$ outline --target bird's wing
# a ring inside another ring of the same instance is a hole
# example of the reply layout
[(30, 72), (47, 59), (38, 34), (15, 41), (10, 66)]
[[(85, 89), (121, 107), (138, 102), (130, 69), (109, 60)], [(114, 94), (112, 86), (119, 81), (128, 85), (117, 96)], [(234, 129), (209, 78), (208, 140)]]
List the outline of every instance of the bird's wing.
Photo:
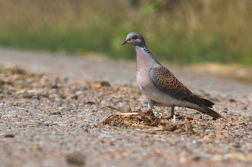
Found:
[(203, 108), (203, 110), (197, 110), (215, 118), (219, 118), (222, 116), (221, 115), (211, 109), (214, 103), (208, 100), (199, 97), (195, 95), (178, 80), (176, 78), (167, 68), (161, 66), (161, 67), (152, 68), (149, 72), (149, 75), (154, 84), (161, 90), (166, 93), (175, 98), (180, 100), (184, 100), (197, 105)]
[(186, 98), (188, 98), (194, 96), (192, 92), (186, 87), (178, 80), (176, 78), (168, 69), (162, 66), (160, 67), (153, 68), (149, 71), (149, 75), (154, 84), (160, 89), (168, 94), (173, 97), (180, 100)]

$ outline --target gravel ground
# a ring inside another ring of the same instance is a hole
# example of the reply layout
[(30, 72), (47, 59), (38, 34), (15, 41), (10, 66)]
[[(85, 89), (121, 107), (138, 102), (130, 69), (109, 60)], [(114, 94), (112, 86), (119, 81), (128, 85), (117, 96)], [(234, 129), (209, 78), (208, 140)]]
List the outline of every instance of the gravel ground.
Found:
[[(135, 81), (135, 62), (114, 61), (99, 57), (73, 57), (65, 55), (55, 55), (47, 53), (38, 53), (0, 49), (0, 156), (1, 166), (36, 166), (40, 167), (71, 166), (184, 166), (250, 166), (252, 162), (252, 85), (248, 83), (243, 83), (214, 75), (167, 65), (172, 72), (195, 93), (203, 97), (210, 99), (216, 103), (213, 108), (225, 117), (217, 121), (193, 110), (182, 108), (176, 108), (176, 122), (170, 121), (159, 122), (155, 124), (149, 123), (155, 119), (146, 114), (147, 104), (146, 100), (137, 87)], [(156, 107), (154, 113), (156, 117), (169, 116), (169, 108), (162, 108)]]

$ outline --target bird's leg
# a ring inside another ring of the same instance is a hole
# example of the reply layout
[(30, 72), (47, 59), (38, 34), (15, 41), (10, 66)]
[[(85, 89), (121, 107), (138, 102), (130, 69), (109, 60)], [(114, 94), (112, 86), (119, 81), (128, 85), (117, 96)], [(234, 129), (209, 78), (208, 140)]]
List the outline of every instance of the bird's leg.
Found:
[(148, 98), (148, 110), (151, 111), (152, 111), (152, 108), (154, 104), (154, 100), (153, 102), (152, 100)]
[(144, 113), (148, 115), (154, 115), (152, 109), (152, 108), (154, 105), (154, 101), (152, 101), (152, 100), (148, 98), (148, 110), (145, 112)]
[(174, 123), (175, 121), (174, 109), (174, 105), (172, 105), (171, 108), (171, 116), (164, 119), (170, 120), (168, 119), (174, 119)]
[(172, 104), (171, 109), (171, 116), (166, 119), (173, 119), (174, 117), (174, 106)]

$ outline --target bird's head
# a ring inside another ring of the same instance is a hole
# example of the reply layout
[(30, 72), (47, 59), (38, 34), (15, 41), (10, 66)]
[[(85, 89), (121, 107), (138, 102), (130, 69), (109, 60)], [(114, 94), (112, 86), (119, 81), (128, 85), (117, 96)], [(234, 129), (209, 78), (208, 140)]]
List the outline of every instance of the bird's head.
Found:
[(121, 45), (128, 43), (134, 46), (145, 46), (145, 42), (144, 39), (141, 34), (140, 34), (136, 32), (132, 32), (128, 34), (125, 41), (121, 43), (123, 44)]

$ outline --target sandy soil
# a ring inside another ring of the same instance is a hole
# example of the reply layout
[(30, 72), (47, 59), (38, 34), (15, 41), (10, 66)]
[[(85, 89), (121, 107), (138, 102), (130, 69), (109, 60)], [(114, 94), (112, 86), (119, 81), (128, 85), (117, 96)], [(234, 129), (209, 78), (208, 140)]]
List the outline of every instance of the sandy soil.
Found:
[[(147, 103), (145, 98), (140, 92), (135, 83), (135, 62), (109, 60), (101, 57), (87, 56), (74, 56), (0, 49), (0, 155), (1, 166), (43, 166), (47, 167), (62, 166), (183, 166), (249, 166), (252, 162), (252, 84), (229, 79), (225, 77), (204, 72), (190, 68), (182, 68), (174, 66), (166, 65), (184, 84), (194, 92), (215, 102), (215, 110), (225, 117), (217, 121), (196, 111), (183, 108), (176, 108), (176, 123), (168, 122), (173, 128), (158, 125), (148, 126), (141, 114), (134, 118), (135, 123), (126, 124), (121, 121), (133, 119), (133, 117), (120, 116), (120, 122), (118, 118), (103, 125), (105, 119), (112, 115), (116, 116), (127, 113), (141, 113), (147, 110)], [(157, 108), (153, 112), (158, 117), (169, 115), (169, 108)], [(16, 66), (20, 68), (12, 68)]]

